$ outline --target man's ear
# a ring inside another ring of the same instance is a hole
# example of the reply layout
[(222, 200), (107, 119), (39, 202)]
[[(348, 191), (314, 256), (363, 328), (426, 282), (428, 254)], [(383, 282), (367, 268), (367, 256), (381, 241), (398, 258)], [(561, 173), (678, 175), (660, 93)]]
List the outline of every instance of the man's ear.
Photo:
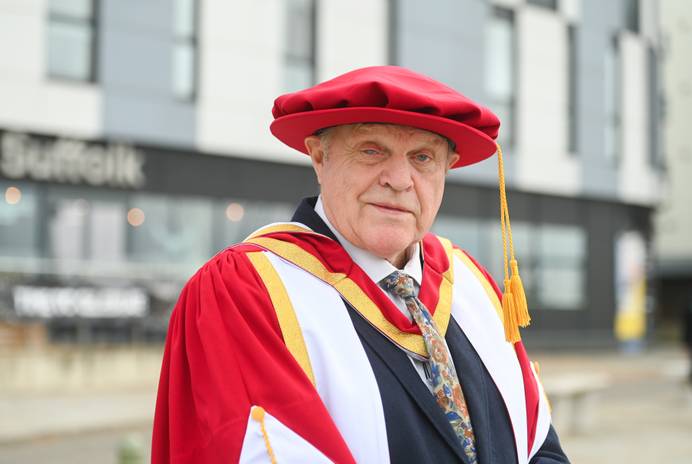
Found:
[(305, 138), (304, 143), (310, 157), (314, 171), (315, 171), (318, 183), (321, 184), (321, 174), (325, 157), (325, 152), (321, 137), (313, 135)]
[(451, 169), (453, 165), (457, 163), (460, 157), (460, 155), (459, 154), (455, 152), (448, 156), (447, 165), (447, 170)]

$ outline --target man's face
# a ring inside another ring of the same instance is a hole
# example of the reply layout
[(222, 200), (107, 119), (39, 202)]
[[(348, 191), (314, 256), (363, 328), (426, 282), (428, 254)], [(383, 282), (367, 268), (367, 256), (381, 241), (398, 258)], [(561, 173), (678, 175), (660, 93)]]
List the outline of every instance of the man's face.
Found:
[(405, 126), (381, 124), (359, 124), (333, 127), (326, 135), (308, 137), (305, 142), (320, 184), (324, 209), (332, 225), (352, 244), (390, 262), (396, 266), (405, 264), (409, 247), (422, 238), (432, 225), (442, 200), (446, 171), (458, 160), (458, 155), (450, 152), (446, 139), (430, 132)]

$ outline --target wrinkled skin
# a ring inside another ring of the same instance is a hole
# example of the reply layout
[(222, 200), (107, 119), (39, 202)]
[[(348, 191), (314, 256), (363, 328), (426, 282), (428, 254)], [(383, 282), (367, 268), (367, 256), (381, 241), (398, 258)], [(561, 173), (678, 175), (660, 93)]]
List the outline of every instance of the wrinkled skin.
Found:
[(410, 127), (384, 124), (358, 124), (337, 126), (329, 129), (324, 135), (306, 137), (305, 143), (319, 182), (325, 212), (332, 225), (352, 244), (390, 262), (399, 269), (406, 263), (411, 247), (427, 233), (432, 225), (442, 201), (446, 173), (460, 155), (451, 151), (446, 139), (434, 133)]

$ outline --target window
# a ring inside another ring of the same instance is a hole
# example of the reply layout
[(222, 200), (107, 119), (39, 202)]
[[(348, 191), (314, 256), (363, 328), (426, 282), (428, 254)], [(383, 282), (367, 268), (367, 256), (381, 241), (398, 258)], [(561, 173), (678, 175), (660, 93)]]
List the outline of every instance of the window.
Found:
[(584, 258), (586, 251), (586, 241), (584, 231), (576, 226), (569, 226), (545, 224), (540, 226), (538, 233), (538, 245), (534, 255), (535, 273), (536, 301), (540, 307), (560, 310), (581, 309), (584, 304)]
[(499, 117), (502, 124), (498, 141), (502, 144), (511, 146), (514, 142), (515, 126), (514, 122), (516, 93), (515, 70), (515, 59), (516, 53), (514, 15), (511, 10), (495, 7), (486, 31), (486, 44), (487, 48), (486, 57), (485, 81), (489, 107)]
[[(550, 224), (535, 224), (519, 221), (512, 221), (512, 228), (514, 246), (526, 295), (531, 309), (554, 310), (578, 310), (584, 308), (586, 236), (584, 230), (578, 226)], [(469, 218), (460, 218), (441, 214), (437, 219), (433, 227), (434, 233), (447, 237), (463, 249), (471, 253), (490, 273), (501, 286), (504, 276), (501, 232), (498, 221)]]
[(0, 192), (2, 196), (0, 200), (0, 257), (33, 257), (39, 254), (37, 243), (38, 233), (35, 219), (37, 215), (38, 197), (36, 190), (30, 186), (22, 183), (1, 181), (0, 186)]
[(293, 91), (308, 87), (315, 82), (315, 59), (316, 53), (315, 49), (316, 25), (316, 6), (314, 0), (286, 0), (285, 28), (286, 32), (284, 58), (284, 91)]
[(175, 96), (182, 100), (193, 100), (196, 94), (197, 78), (196, 74), (197, 66), (197, 5), (195, 0), (174, 0), (173, 20), (174, 18), (173, 31), (174, 38), (172, 62), (172, 89)]
[(434, 233), (447, 238), (478, 259), (483, 259), (484, 263), (488, 261), (487, 257), (483, 255), (484, 251), (481, 234), (483, 227), (483, 223), (477, 219), (452, 217), (452, 216), (439, 215), (435, 221), (433, 229)]
[(261, 227), (271, 223), (289, 220), (292, 215), (294, 207), (290, 204), (239, 200), (217, 201), (214, 207), (215, 228), (217, 235), (215, 242), (217, 249), (222, 249), (234, 243), (241, 242), (249, 235)]
[(662, 110), (661, 97), (659, 90), (659, 84), (660, 80), (658, 72), (659, 68), (657, 53), (656, 49), (650, 44), (647, 49), (648, 85), (648, 89), (649, 111), (648, 110), (649, 125), (648, 129), (649, 135), (649, 161), (652, 167), (663, 168), (663, 161), (660, 144), (660, 122), (664, 117)]
[(388, 63), (392, 65), (397, 65), (399, 62), (399, 24), (401, 20), (399, 12), (399, 0), (388, 0), (387, 4), (388, 6), (388, 21), (387, 25), (388, 31), (387, 37), (388, 41)]
[(629, 31), (636, 34), (639, 33), (639, 19), (640, 14), (639, 7), (639, 0), (625, 0), (624, 5), (624, 16), (625, 28)]
[(47, 225), (50, 257), (55, 259), (59, 269), (65, 270), (73, 266), (76, 262), (86, 260), (88, 256), (88, 241), (90, 217), (90, 202), (84, 198), (74, 197), (70, 194), (63, 194), (55, 192), (49, 199), (49, 211)]
[(530, 4), (541, 7), (553, 10), (557, 10), (557, 0), (527, 0), (527, 3)]
[(604, 151), (606, 159), (613, 163), (617, 163), (619, 159), (621, 147), (621, 122), (620, 101), (621, 97), (619, 45), (617, 37), (613, 37), (605, 50), (604, 71), (604, 81), (605, 123), (604, 127), (605, 131), (605, 142)]
[(115, 263), (125, 262), (125, 228), (126, 204), (121, 193), (103, 192), (96, 193), (80, 188), (52, 187), (46, 190), (44, 200), (46, 214), (38, 215), (33, 219), (45, 230), (47, 241), (46, 257), (52, 259), (58, 271), (72, 272), (77, 269), (84, 270), (84, 262), (91, 262), (107, 268)]
[(146, 262), (160, 264), (167, 263), (180, 269), (192, 268), (200, 265), (212, 255), (212, 203), (203, 198), (187, 198), (183, 197), (173, 198), (162, 195), (144, 194), (132, 195), (128, 207), (128, 253), (132, 261)]
[(47, 70), (50, 77), (82, 81), (96, 81), (95, 65), (96, 35), (96, 9), (94, 0), (50, 0), (48, 11), (47, 44)]
[(567, 110), (568, 132), (568, 152), (572, 154), (576, 154), (578, 150), (577, 141), (577, 119), (578, 75), (578, 60), (577, 37), (576, 27), (573, 25), (568, 25), (567, 49), (567, 59), (568, 101)]

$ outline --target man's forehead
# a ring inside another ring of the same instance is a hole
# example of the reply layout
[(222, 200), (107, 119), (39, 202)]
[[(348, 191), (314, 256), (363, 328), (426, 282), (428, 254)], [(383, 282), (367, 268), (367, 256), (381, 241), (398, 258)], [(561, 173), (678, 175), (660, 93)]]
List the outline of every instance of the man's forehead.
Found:
[(339, 132), (345, 135), (359, 138), (372, 136), (385, 135), (390, 135), (396, 137), (415, 137), (422, 142), (429, 143), (435, 145), (449, 143), (448, 139), (436, 133), (410, 126), (384, 123), (357, 123), (337, 126), (333, 127)]

